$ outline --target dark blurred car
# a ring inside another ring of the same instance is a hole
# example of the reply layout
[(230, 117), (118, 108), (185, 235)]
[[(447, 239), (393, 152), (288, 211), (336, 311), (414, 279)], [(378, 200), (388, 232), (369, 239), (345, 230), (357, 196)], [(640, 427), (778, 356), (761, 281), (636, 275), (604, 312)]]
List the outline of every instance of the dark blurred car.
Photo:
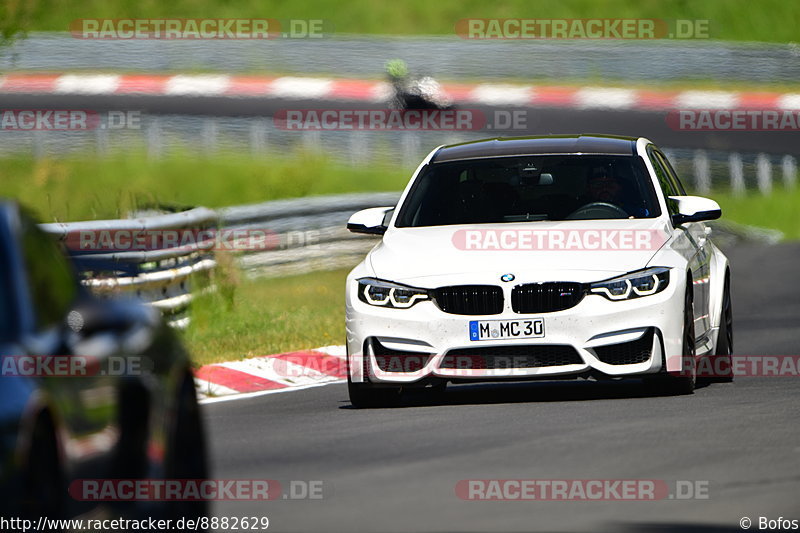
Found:
[[(188, 355), (172, 331), (164, 324), (157, 311), (140, 303), (96, 298), (80, 285), (71, 264), (52, 237), (42, 232), (32, 218), (14, 202), (0, 201), (0, 360), (3, 364), (0, 374), (0, 517), (58, 517), (107, 512), (115, 516), (145, 514), (167, 516), (205, 514), (204, 502), (187, 504), (86, 502), (70, 496), (69, 484), (82, 479), (201, 479), (207, 476), (203, 434)], [(73, 361), (80, 372), (68, 368)], [(37, 370), (33, 362), (43, 362)]]

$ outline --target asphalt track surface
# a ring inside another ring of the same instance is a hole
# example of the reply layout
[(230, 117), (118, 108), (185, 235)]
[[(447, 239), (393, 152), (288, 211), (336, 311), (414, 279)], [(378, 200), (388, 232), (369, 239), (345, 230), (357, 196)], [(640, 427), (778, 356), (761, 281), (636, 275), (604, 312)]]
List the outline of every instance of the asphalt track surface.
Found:
[[(658, 145), (676, 148), (689, 148), (800, 155), (800, 146), (794, 133), (783, 131), (682, 131), (671, 128), (667, 122), (667, 111), (586, 109), (495, 106), (465, 103), (457, 107), (480, 112), (492, 125), (497, 110), (505, 111), (520, 110), (526, 111), (525, 128), (509, 130), (487, 128), (480, 131), (487, 137), (498, 135), (508, 136), (554, 134), (599, 133), (647, 137)], [(153, 95), (117, 95), (1, 94), (0, 109), (89, 109), (99, 112), (111, 110), (134, 110), (149, 114), (177, 114), (203, 116), (274, 116), (277, 111), (291, 109), (386, 109), (386, 104), (361, 101), (265, 98), (246, 98), (206, 96), (184, 97)]]
[[(277, 479), (285, 487), (290, 480), (322, 480), (323, 500), (255, 502), (219, 502), (214, 509), (216, 516), (269, 516), (271, 531), (541, 531), (688, 532), (741, 531), (739, 520), (748, 516), (757, 531), (759, 517), (800, 519), (800, 379), (789, 377), (741, 377), (731, 384), (711, 384), (697, 389), (690, 397), (654, 397), (636, 380), (608, 383), (584, 382), (491, 384), (450, 386), (442, 402), (433, 403), (420, 396), (395, 409), (353, 410), (343, 384), (205, 405), (214, 478)], [(731, 259), (736, 350), (737, 355), (783, 355), (800, 353), (800, 286), (795, 282), (800, 256), (800, 244), (778, 245), (745, 244), (726, 251)], [(455, 483), (467, 479), (658, 479), (673, 485), (675, 480), (708, 481), (708, 499), (604, 502), (462, 501), (456, 496)]]

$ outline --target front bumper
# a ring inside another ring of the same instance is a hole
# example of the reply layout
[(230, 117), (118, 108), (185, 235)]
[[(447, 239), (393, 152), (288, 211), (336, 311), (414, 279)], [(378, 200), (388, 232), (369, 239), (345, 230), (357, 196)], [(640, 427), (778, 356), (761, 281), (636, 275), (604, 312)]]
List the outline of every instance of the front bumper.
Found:
[[(556, 378), (562, 376), (596, 374), (611, 376), (628, 376), (657, 373), (662, 370), (664, 360), (680, 366), (683, 306), (685, 282), (675, 275), (670, 284), (664, 291), (654, 295), (625, 301), (610, 301), (597, 294), (586, 295), (575, 307), (562, 311), (527, 315), (515, 313), (508, 307), (498, 315), (469, 316), (444, 313), (431, 301), (422, 302), (409, 309), (393, 309), (371, 306), (357, 299), (355, 287), (348, 287), (346, 303), (346, 327), (351, 381), (391, 384), (412, 384), (435, 379), (485, 381), (517, 379)], [(527, 318), (544, 318), (544, 338), (470, 341), (469, 322), (475, 320), (518, 320)], [(613, 357), (614, 353), (621, 353), (648, 343), (646, 357)], [(532, 354), (546, 354), (534, 361), (524, 355), (528, 346)], [(573, 352), (575, 357), (553, 356), (553, 349), (562, 354)], [(506, 302), (510, 301), (509, 294), (505, 294)]]

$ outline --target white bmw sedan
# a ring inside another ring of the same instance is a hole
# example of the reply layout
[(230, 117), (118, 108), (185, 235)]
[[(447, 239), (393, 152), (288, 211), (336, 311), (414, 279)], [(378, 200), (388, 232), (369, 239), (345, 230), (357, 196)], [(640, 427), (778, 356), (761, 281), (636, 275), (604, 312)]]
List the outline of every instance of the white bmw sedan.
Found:
[(714, 200), (688, 195), (665, 155), (648, 139), (586, 135), (500, 138), (440, 147), (432, 151), (418, 167), (396, 207), (377, 207), (358, 212), (347, 222), (350, 231), (383, 235), (381, 240), (349, 275), (346, 284), (346, 319), (349, 395), (354, 407), (389, 405), (408, 387), (443, 389), (447, 383), (512, 380), (639, 377), (672, 393), (692, 393), (700, 361), (711, 362), (718, 380), (731, 380), (732, 326), (729, 262), (709, 238), (711, 231), (704, 221), (718, 218), (722, 211)]

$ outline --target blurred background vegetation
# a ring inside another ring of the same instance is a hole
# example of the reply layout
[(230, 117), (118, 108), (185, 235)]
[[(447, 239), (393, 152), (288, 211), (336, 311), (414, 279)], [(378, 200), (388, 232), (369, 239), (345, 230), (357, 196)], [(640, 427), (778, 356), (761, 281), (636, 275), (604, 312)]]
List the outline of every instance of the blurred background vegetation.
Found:
[(464, 18), (609, 18), (706, 19), (710, 21), (711, 37), (715, 39), (745, 41), (788, 42), (798, 39), (800, 13), (795, 2), (783, 0), (579, 0), (505, 0), (490, 2), (483, 0), (406, 0), (399, 2), (377, 2), (373, 0), (278, 0), (267, 2), (260, 0), (173, 0), (169, 2), (158, 0), (125, 0), (112, 2), (105, 0), (3, 0), (9, 5), (5, 14), (14, 14), (9, 20), (10, 25), (23, 25), (32, 31), (67, 31), (72, 20), (80, 18), (228, 18), (321, 19), (331, 22), (336, 33), (399, 34), (413, 35), (436, 34), (453, 34), (455, 22)]
[(36, 158), (27, 155), (0, 159), (0, 197), (18, 198), (44, 221), (69, 221), (124, 217), (131, 211), (156, 207), (178, 209), (202, 206), (211, 208), (304, 196), (366, 191), (397, 191), (402, 189), (411, 176), (406, 170), (381, 164), (370, 166), (348, 166), (333, 162), (323, 155), (303, 152), (264, 155), (255, 158), (246, 154), (216, 154), (208, 158), (186, 153), (175, 153), (156, 159), (149, 159), (145, 151), (112, 154), (106, 157), (88, 155)]

